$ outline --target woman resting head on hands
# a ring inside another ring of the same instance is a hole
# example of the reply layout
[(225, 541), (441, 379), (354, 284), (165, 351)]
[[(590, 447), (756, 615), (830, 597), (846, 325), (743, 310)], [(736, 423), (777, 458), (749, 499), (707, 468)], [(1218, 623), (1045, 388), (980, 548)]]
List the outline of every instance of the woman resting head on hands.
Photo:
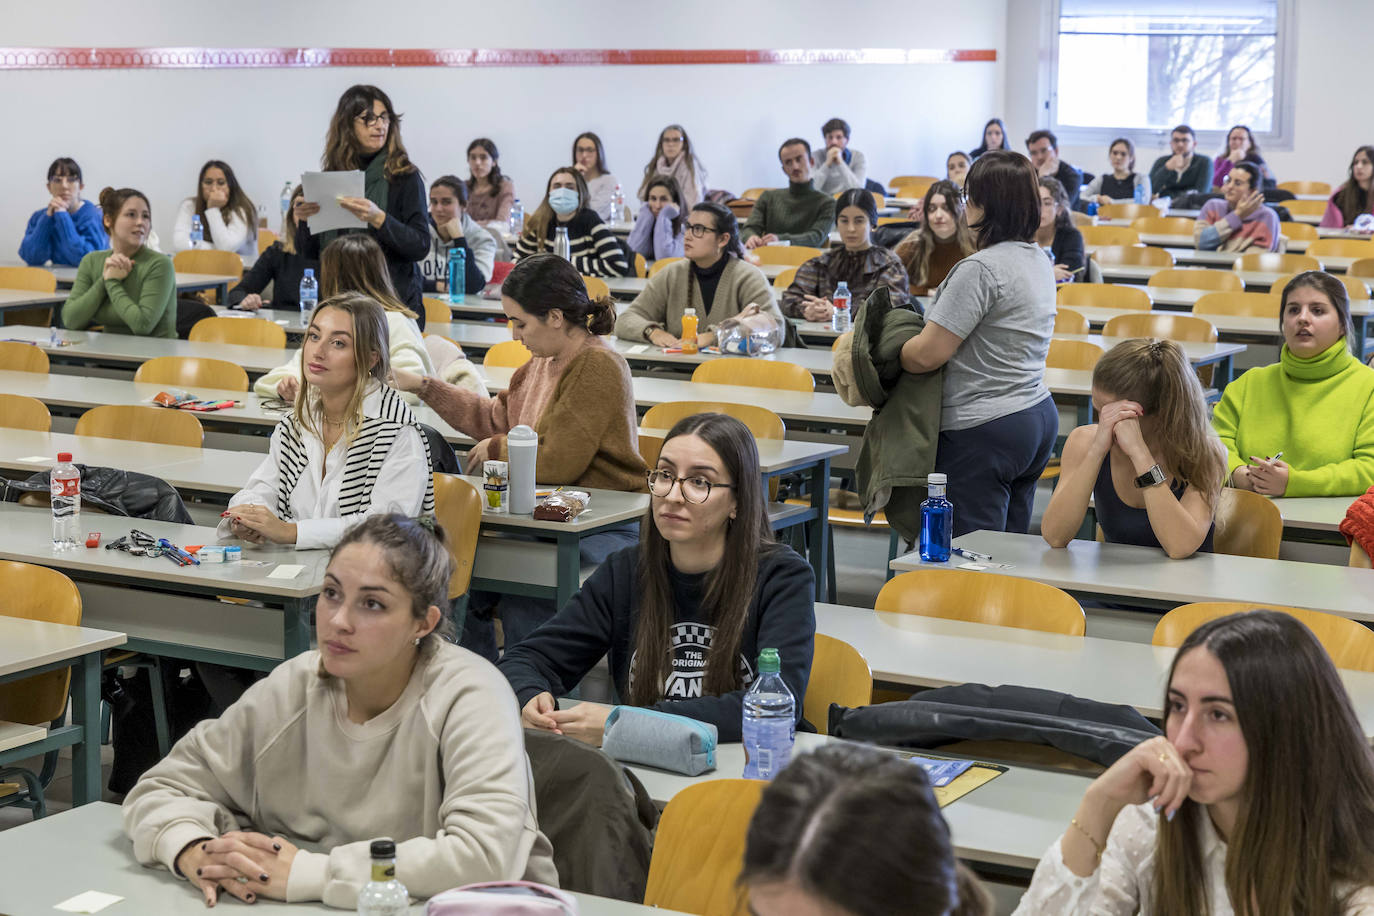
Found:
[(627, 239), (627, 244), (631, 251), (643, 255), (649, 262), (669, 257), (682, 257), (684, 253), (684, 235), (686, 220), (680, 192), (673, 178), (668, 176), (655, 176), (648, 181), (645, 201)]
[(124, 801), (124, 825), (142, 865), (163, 865), (198, 888), (210, 907), (225, 893), (252, 904), (259, 897), (293, 902), (316, 901), (350, 910), (369, 875), (369, 840), (385, 836), (397, 841), (397, 878), (418, 898), (471, 882), (524, 879), (557, 884), (550, 847), (535, 823), (533, 787), (512, 692), (492, 666), (442, 638), (453, 562), (442, 527), (399, 515), (374, 515), (349, 530), (332, 554), (316, 610), (317, 649), (288, 660), (251, 688), (219, 718), (202, 721), (178, 742), (167, 757), (146, 772)]
[(1215, 516), (1225, 473), (1224, 450), (1208, 423), (1206, 398), (1196, 375), (1180, 347), (1171, 341), (1139, 338), (1118, 343), (1099, 360), (1093, 372), (1092, 399), (1098, 422), (1073, 429), (1065, 443), (1060, 479), (1042, 521), (1042, 536), (1054, 547), (1066, 547), (1083, 522), (1090, 496), (1094, 498), (1096, 515), (1106, 542), (1162, 547), (1171, 558), (1182, 558), (1199, 551), (1211, 552)]
[(1249, 370), (1226, 387), (1213, 415), (1213, 424), (1228, 451), (1227, 466), (1231, 486), (1277, 497), (1358, 496), (1374, 485), (1374, 369), (1363, 365), (1351, 351), (1355, 342), (1346, 287), (1339, 280), (1321, 271), (1307, 271), (1296, 276), (1283, 288), (1279, 321), (1284, 340), (1278, 364)]
[(668, 432), (655, 468), (649, 471), (650, 508), (638, 545), (611, 554), (558, 614), (504, 656), (500, 665), (521, 703), (525, 726), (562, 733), (599, 747), (609, 708), (591, 703), (560, 711), (556, 703), (607, 654), (617, 694), (629, 703), (716, 724), (721, 741), (740, 741), (743, 694), (754, 679), (757, 655), (764, 646), (779, 649), (783, 677), (796, 698), (800, 718), (814, 641), (813, 578), (809, 565), (791, 550), (774, 542), (768, 522), (754, 438), (740, 420), (709, 412), (682, 419)]
[(427, 441), (401, 395), (383, 383), (389, 371), (389, 337), (384, 310), (376, 301), (360, 293), (344, 293), (323, 300), (312, 313), (300, 354), (300, 374), (305, 383), (297, 388), (293, 410), (276, 425), (267, 455), (243, 489), (232, 497), (218, 533), (251, 541), (292, 544), (301, 549), (332, 546), (349, 526), (368, 514), (398, 512), (414, 516), (433, 513), (432, 475)]
[(1210, 914), (1256, 916), (1291, 913), (1374, 914), (1374, 760), (1359, 720), (1333, 663), (1310, 629), (1286, 613), (1258, 610), (1229, 615), (1203, 624), (1182, 643), (1170, 669), (1165, 699), (1165, 735), (1149, 739), (1125, 754), (1090, 785), (1071, 823), (1042, 859), (1016, 914)]

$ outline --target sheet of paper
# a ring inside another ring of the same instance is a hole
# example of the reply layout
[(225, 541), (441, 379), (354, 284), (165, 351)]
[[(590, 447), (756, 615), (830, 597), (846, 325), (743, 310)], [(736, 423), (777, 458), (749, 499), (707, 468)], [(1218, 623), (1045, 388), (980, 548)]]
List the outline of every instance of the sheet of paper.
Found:
[(338, 229), (361, 229), (366, 225), (338, 204), (338, 197), (364, 197), (364, 172), (356, 171), (309, 172), (303, 173), (304, 199), (321, 207), (321, 212), (309, 218), (308, 223), (312, 235)]
[(21, 457), (14, 460), (25, 463), (42, 464), (55, 464), (55, 459), (45, 456), (33, 456)]
[(87, 891), (55, 905), (55, 909), (72, 913), (95, 914), (114, 903), (121, 902), (124, 898), (116, 895), (95, 891)]
[(287, 579), (294, 578), (306, 568), (302, 565), (280, 564), (268, 574), (267, 578)]

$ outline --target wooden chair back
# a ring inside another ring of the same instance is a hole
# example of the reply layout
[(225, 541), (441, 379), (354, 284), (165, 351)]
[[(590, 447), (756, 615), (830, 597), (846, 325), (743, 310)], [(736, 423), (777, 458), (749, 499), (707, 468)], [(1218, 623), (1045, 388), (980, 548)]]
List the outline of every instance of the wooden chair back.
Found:
[[(1349, 299), (1363, 301), (1371, 298), (1370, 288), (1362, 277), (1347, 274), (1328, 274), (1341, 283), (1346, 287)], [(1270, 288), (1270, 294), (1281, 298), (1283, 289), (1299, 274), (1295, 273), (1278, 277)]]
[(1287, 209), (1295, 220), (1304, 218), (1309, 219), (1320, 219), (1324, 214), (1328, 205), (1327, 201), (1323, 200), (1284, 200), (1281, 205)]
[(1114, 203), (1100, 206), (1098, 212), (1099, 219), (1126, 219), (1133, 220), (1146, 217), (1156, 217), (1160, 214), (1158, 208), (1148, 203)]
[(749, 912), (746, 890), (738, 884), (749, 824), (766, 783), (758, 780), (727, 778), (694, 783), (677, 792), (669, 802), (658, 823), (644, 897), (645, 906), (716, 916), (745, 916)]
[(38, 267), (9, 266), (0, 268), (0, 288), (11, 290), (20, 290), (51, 294), (56, 293), (57, 283), (56, 276), (52, 271)]
[[(78, 627), (82, 619), (82, 599), (74, 583), (62, 573), (44, 567), (13, 561), (0, 561), (0, 588), (7, 596), (0, 613), (9, 617)], [(63, 714), (67, 704), (70, 669), (65, 668), (0, 685), (0, 720), (35, 725), (47, 725)]]
[(681, 257), (667, 257), (656, 260), (648, 269), (648, 276), (652, 278), (660, 271), (669, 265), (678, 261), (685, 260)]
[(1201, 315), (1225, 315), (1244, 316), (1279, 319), (1280, 310), (1280, 297), (1271, 293), (1235, 292), (1212, 292), (1199, 297), (1193, 305), (1193, 313)]
[(1296, 195), (1312, 194), (1329, 196), (1333, 190), (1330, 184), (1324, 181), (1302, 180), (1291, 180), (1277, 184), (1278, 189), (1287, 191)]
[(437, 324), (450, 324), (453, 320), (453, 315), (450, 303), (439, 298), (426, 296), (422, 298), (422, 303), (427, 326)]
[(274, 322), (265, 319), (253, 318), (221, 317), (206, 317), (196, 322), (189, 333), (188, 340), (197, 342), (230, 344), (285, 349), (287, 340), (285, 330)]
[(1149, 311), (1152, 307), (1151, 297), (1144, 287), (1109, 283), (1066, 283), (1059, 286), (1057, 293), (1057, 303), (1061, 306), (1073, 306)]
[(1173, 256), (1165, 248), (1142, 246), (1098, 246), (1090, 256), (1101, 265), (1172, 267), (1174, 263)]
[(1104, 349), (1096, 344), (1085, 341), (1051, 338), (1046, 364), (1047, 368), (1074, 370), (1091, 370), (1105, 353)]
[(1212, 620), (1232, 614), (1262, 609), (1274, 610), (1291, 615), (1308, 627), (1327, 651), (1336, 667), (1362, 671), (1374, 671), (1374, 632), (1358, 622), (1329, 613), (1295, 607), (1225, 602), (1203, 602), (1181, 605), (1168, 612), (1160, 619), (1153, 633), (1152, 644), (1158, 646), (1179, 647), (1197, 628)]
[(459, 597), (468, 591), (472, 575), (482, 516), (482, 493), (468, 481), (456, 475), (435, 473), (433, 477), (436, 516), (449, 538), (449, 551), (455, 563), (448, 594), (450, 600)]
[(1207, 320), (1192, 315), (1151, 312), (1116, 316), (1105, 323), (1102, 333), (1105, 337), (1141, 337), (1160, 338), (1175, 341), (1202, 342), (1215, 342), (1218, 336), (1216, 328)]
[(1315, 241), (1321, 237), (1316, 226), (1309, 224), (1289, 221), (1281, 224), (1281, 235), (1280, 250), (1287, 250), (1284, 242), (1301, 241), (1309, 242)]
[(1222, 491), (1216, 513), (1216, 531), (1214, 539), (1214, 551), (1219, 554), (1278, 559), (1282, 538), (1283, 522), (1279, 508), (1268, 497), (1249, 491), (1226, 487)]
[[(649, 408), (643, 416), (639, 439), (641, 457), (649, 469), (655, 467), (667, 433), (678, 421), (695, 414), (711, 412), (725, 414), (741, 421), (756, 439), (785, 439), (785, 424), (775, 412), (757, 405), (699, 401), (660, 402)], [(770, 480), (770, 499), (774, 496), (775, 480)], [(661, 432), (648, 433), (644, 430), (656, 430)]]
[(1192, 289), (1229, 292), (1244, 292), (1245, 282), (1233, 271), (1199, 268), (1172, 268), (1159, 271), (1151, 275), (1147, 285), (1151, 287), (1177, 289)]
[(32, 372), (33, 373), (48, 374), (50, 367), (49, 359), (46, 353), (36, 345), (20, 341), (0, 341), (0, 370)]
[(589, 276), (582, 277), (589, 299), (596, 300), (610, 297), (610, 291), (608, 285), (605, 280), (597, 277)]
[(1090, 334), (1090, 324), (1087, 318), (1081, 313), (1065, 307), (1059, 307), (1056, 313), (1054, 328), (1054, 334)]
[(929, 185), (941, 180), (944, 180), (943, 176), (917, 175), (899, 175), (892, 178), (888, 183), (888, 188), (893, 188), (905, 184), (924, 184)]
[(1191, 237), (1194, 233), (1195, 221), (1187, 218), (1175, 217), (1146, 216), (1132, 219), (1132, 228), (1140, 235), (1186, 235)]
[(1134, 228), (1128, 227), (1101, 225), (1089, 225), (1079, 228), (1085, 245), (1120, 246), (1135, 246), (1140, 244), (1139, 235)]
[(483, 366), (518, 368), (528, 362), (533, 355), (521, 341), (511, 340), (497, 343), (487, 350), (482, 362)]
[(264, 229), (260, 229), (258, 233), (258, 240), (257, 245), (259, 256), (273, 244), (279, 240), (278, 235), (270, 230)]
[(1269, 252), (1253, 252), (1244, 254), (1234, 262), (1233, 268), (1237, 271), (1264, 271), (1280, 273), (1295, 273), (1310, 270), (1319, 270), (1323, 267), (1318, 259), (1309, 254), (1296, 254)]
[(141, 364), (134, 377), (134, 381), (189, 387), (202, 387), (247, 392), (249, 388), (249, 379), (245, 370), (233, 362), (209, 358), (167, 356), (152, 358)]
[(1361, 258), (1352, 263), (1346, 272), (1348, 276), (1368, 278), (1374, 278), (1374, 257)]
[(19, 429), (47, 432), (51, 432), (51, 416), (48, 408), (43, 402), (31, 397), (0, 392), (0, 428)]
[(142, 405), (103, 405), (89, 409), (77, 421), (74, 432), (79, 435), (200, 448), (203, 438), (203, 430), (199, 421), (193, 414), (180, 410)]
[(782, 271), (773, 279), (772, 284), (775, 290), (780, 293), (786, 290), (791, 285), (795, 278), (798, 268), (792, 267)]
[(648, 276), (647, 269), (647, 261), (642, 253), (635, 252), (633, 266), (636, 278), (644, 278)]
[(828, 734), (828, 717), (830, 704), (836, 704), (851, 708), (869, 705), (872, 700), (873, 679), (870, 667), (861, 653), (847, 642), (818, 633), (816, 633), (812, 664), (804, 700), (804, 717), (822, 734)]
[[(242, 276), (243, 264), (241, 256), (235, 252), (210, 249), (192, 249), (176, 253), (173, 258), (174, 272), (179, 273), (195, 273), (234, 276), (234, 280), (227, 285), (231, 290)], [(217, 301), (217, 294), (213, 291), (207, 291), (204, 295), (206, 300), (213, 304)]]
[(1374, 257), (1374, 240), (1350, 239), (1319, 239), (1308, 244), (1305, 254), (1319, 259), (1325, 257), (1355, 258), (1360, 259)]
[(745, 190), (740, 196), (741, 199), (752, 201), (757, 201), (763, 193), (772, 189), (765, 187), (756, 187)]
[(1080, 636), (1085, 633), (1085, 617), (1082, 608), (1072, 596), (1057, 588), (1020, 577), (960, 569), (918, 569), (896, 575), (883, 586), (875, 602), (875, 610), (973, 622)]
[(729, 358), (724, 357), (707, 361), (698, 365), (690, 379), (694, 382), (813, 392), (815, 387), (814, 377), (807, 369), (793, 363), (775, 360)]
[(758, 257), (760, 265), (774, 265), (799, 266), (807, 261), (819, 256), (823, 253), (821, 249), (807, 246), (794, 246), (764, 245), (752, 250), (753, 254)]

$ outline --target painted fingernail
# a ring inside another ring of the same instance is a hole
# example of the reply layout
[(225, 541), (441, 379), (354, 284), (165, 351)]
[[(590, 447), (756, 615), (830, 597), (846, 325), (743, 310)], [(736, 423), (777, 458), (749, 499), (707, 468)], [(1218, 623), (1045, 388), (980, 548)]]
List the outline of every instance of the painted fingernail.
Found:
[(202, 874), (202, 869), (197, 867), (196, 872), (197, 876), (201, 876)]
[(201, 849), (202, 852), (208, 851), (208, 844), (202, 844)]
[(1174, 809), (1173, 811), (1169, 812), (1166, 816), (1166, 820), (1170, 822), (1174, 819), (1174, 817), (1177, 813), (1178, 809)]
[(275, 851), (280, 851), (282, 847), (280, 843), (273, 843), (273, 847)]
[(265, 873), (261, 873), (259, 879), (262, 882), (268, 882), (269, 876)]
[(251, 903), (255, 901), (255, 896), (250, 892), (246, 897), (247, 901)]

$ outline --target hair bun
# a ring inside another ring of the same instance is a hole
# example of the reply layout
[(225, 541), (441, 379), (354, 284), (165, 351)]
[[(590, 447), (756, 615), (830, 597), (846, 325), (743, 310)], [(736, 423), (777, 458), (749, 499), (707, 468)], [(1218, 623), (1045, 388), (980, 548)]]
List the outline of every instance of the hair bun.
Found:
[(97, 200), (98, 204), (103, 211), (114, 206), (117, 193), (113, 187), (107, 186), (100, 191)]

